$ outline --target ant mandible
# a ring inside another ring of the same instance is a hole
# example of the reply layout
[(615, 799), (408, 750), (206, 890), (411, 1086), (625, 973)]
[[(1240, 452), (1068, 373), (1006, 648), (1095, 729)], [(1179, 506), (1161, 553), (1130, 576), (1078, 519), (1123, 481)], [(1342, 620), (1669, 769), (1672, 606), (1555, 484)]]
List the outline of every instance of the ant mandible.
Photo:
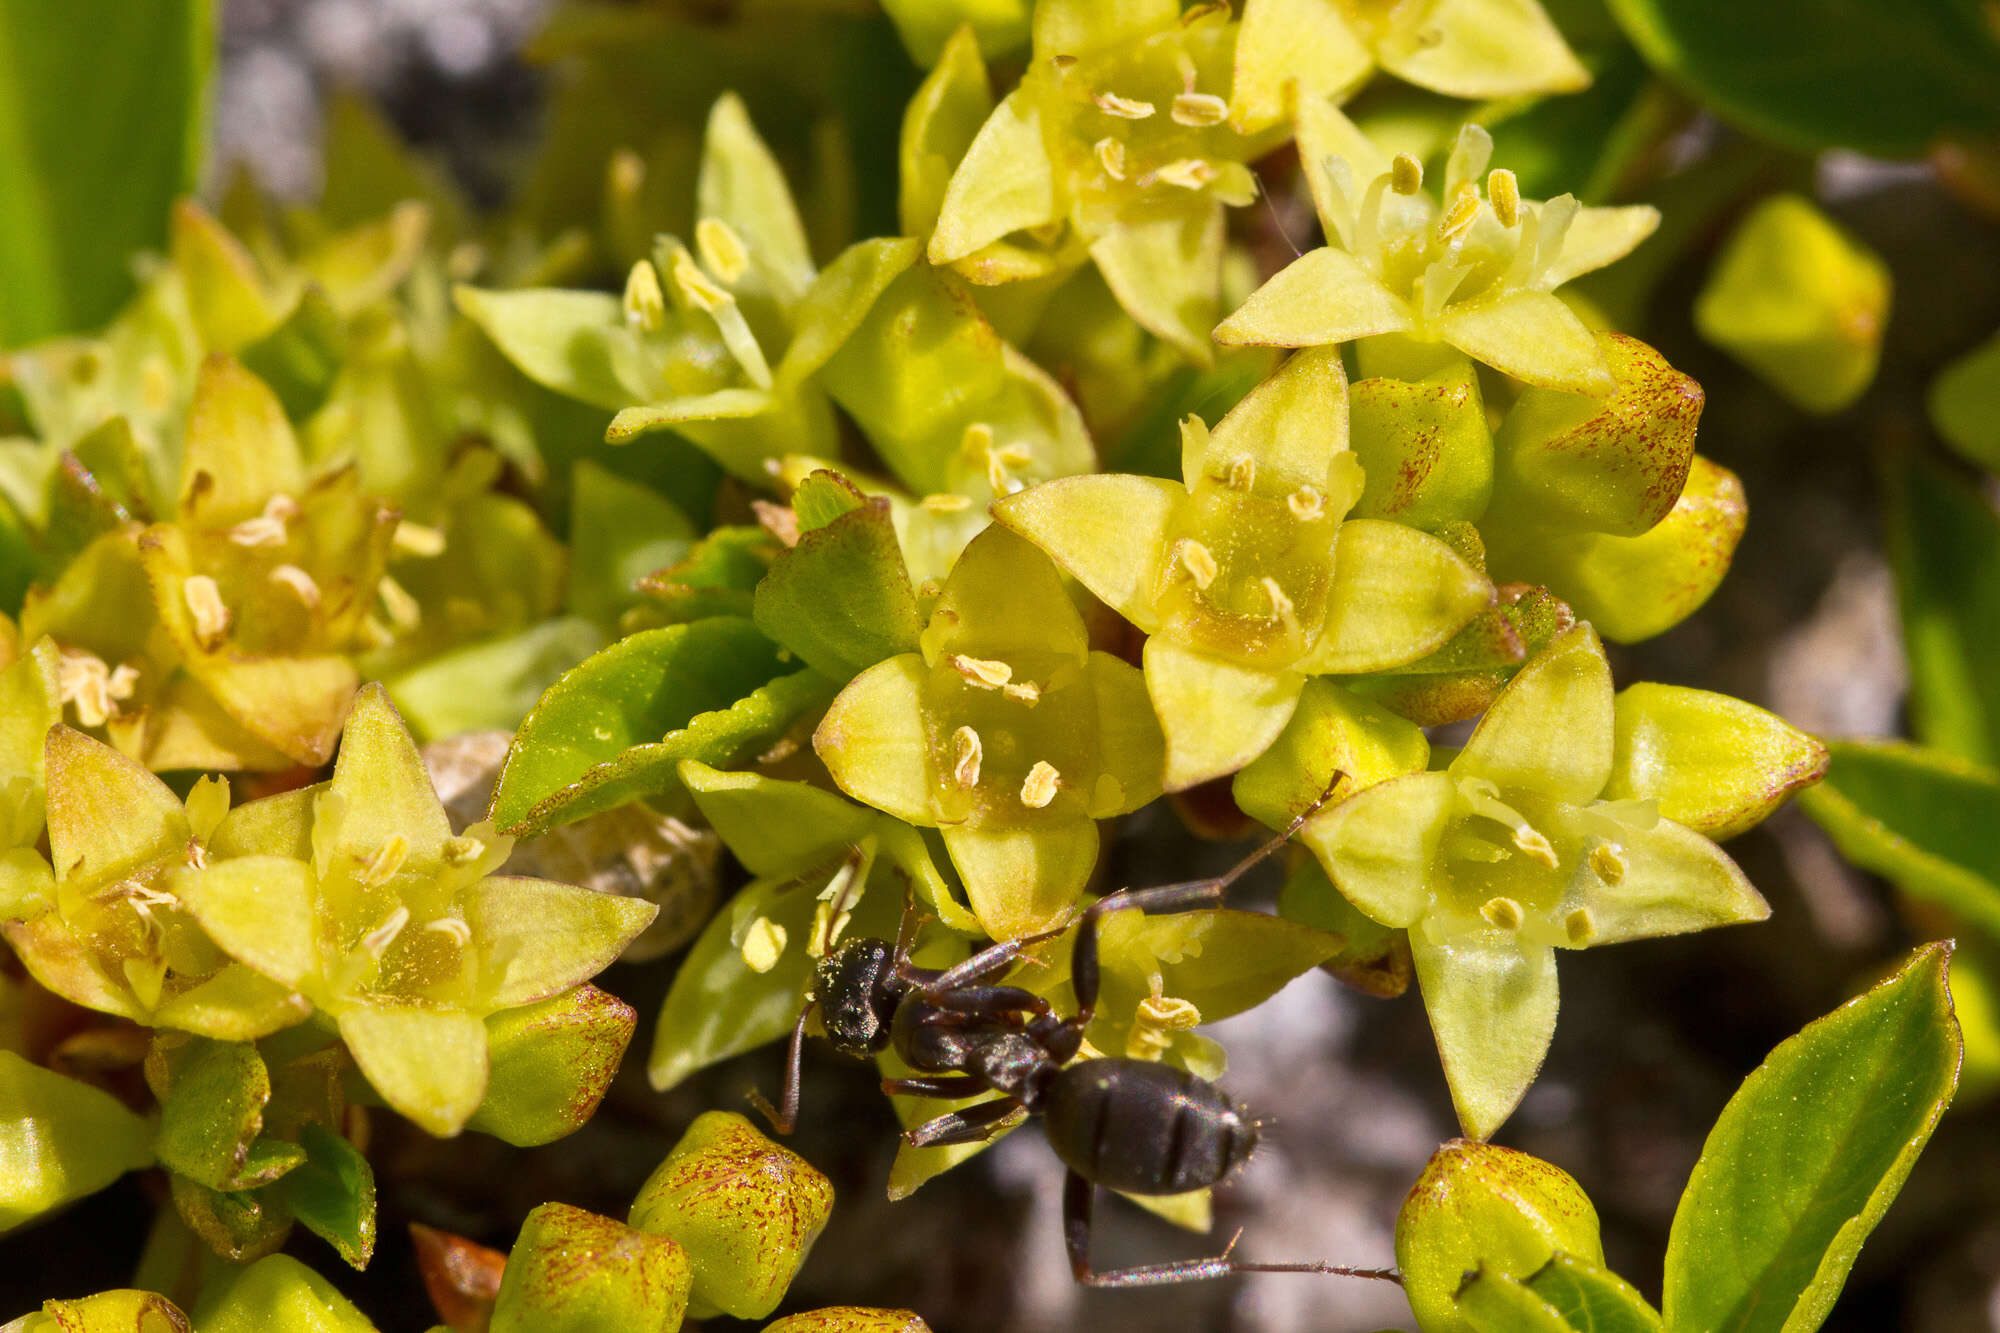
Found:
[(1133, 1058), (1097, 1057), (1075, 1062), (1099, 995), (1098, 928), (1103, 917), (1118, 911), (1179, 911), (1218, 906), (1236, 879), (1282, 846), (1331, 796), (1332, 785), (1283, 832), (1213, 879), (1108, 894), (1077, 916), (1071, 968), (1077, 1012), (1059, 1017), (1047, 1000), (1020, 987), (992, 983), (1030, 947), (1061, 935), (1065, 927), (987, 947), (949, 969), (922, 969), (909, 960), (918, 921), (913, 903), (906, 909), (895, 943), (859, 937), (824, 952), (792, 1035), (780, 1106), (753, 1092), (750, 1098), (781, 1135), (796, 1125), (805, 1027), (815, 1006), (837, 1052), (864, 1061), (892, 1046), (917, 1076), (883, 1080), (885, 1093), (964, 1099), (992, 1090), (1002, 1096), (940, 1116), (904, 1134), (914, 1147), (982, 1142), (1018, 1111), (1042, 1116), (1049, 1144), (1065, 1165), (1064, 1238), (1074, 1276), (1083, 1285), (1117, 1288), (1171, 1284), (1249, 1272), (1306, 1272), (1399, 1280), (1394, 1270), (1352, 1268), (1318, 1261), (1262, 1262), (1223, 1255), (1098, 1272), (1088, 1262), (1095, 1187), (1143, 1195), (1171, 1195), (1217, 1184), (1248, 1158), (1257, 1142), (1257, 1125), (1244, 1108), (1213, 1083), (1166, 1064)]

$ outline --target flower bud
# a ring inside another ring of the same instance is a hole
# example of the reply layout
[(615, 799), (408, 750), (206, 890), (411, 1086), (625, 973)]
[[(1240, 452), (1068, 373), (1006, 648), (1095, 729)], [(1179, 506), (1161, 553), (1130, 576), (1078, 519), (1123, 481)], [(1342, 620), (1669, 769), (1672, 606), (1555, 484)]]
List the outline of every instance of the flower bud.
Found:
[(1474, 1333), (1474, 1325), (1458, 1313), (1454, 1297), (1467, 1275), (1481, 1268), (1524, 1279), (1545, 1265), (1554, 1253), (1564, 1252), (1601, 1265), (1603, 1261), (1598, 1219), (1592, 1204), (1575, 1180), (1558, 1168), (1524, 1153), (1470, 1140), (1451, 1140), (1437, 1151), (1406, 1198), (1396, 1223), (1396, 1254), (1408, 1299), (1425, 1333)]
[(634, 1031), (637, 1016), (630, 1006), (586, 983), (540, 1003), (504, 1010), (486, 1018), (490, 1070), (485, 1097), (467, 1125), (518, 1147), (538, 1146), (568, 1135), (589, 1119), (602, 1099)]
[(612, 1219), (559, 1203), (541, 1205), (528, 1215), (510, 1255), (493, 1310), (491, 1333), (593, 1333), (614, 1328), (624, 1333), (671, 1333), (680, 1327), (687, 1305), (692, 1275), (687, 1254), (671, 1237), (638, 1231)]
[(744, 1319), (762, 1318), (776, 1307), (829, 1217), (833, 1199), (830, 1182), (800, 1157), (769, 1140), (739, 1113), (710, 1111), (697, 1118), (674, 1149), (642, 1186), (628, 1220), (639, 1230), (672, 1237), (685, 1248), (694, 1279), (688, 1313), (697, 1319), (721, 1313)]
[(840, 1306), (803, 1312), (786, 1317), (766, 1326), (762, 1333), (930, 1333), (928, 1324), (911, 1310)]

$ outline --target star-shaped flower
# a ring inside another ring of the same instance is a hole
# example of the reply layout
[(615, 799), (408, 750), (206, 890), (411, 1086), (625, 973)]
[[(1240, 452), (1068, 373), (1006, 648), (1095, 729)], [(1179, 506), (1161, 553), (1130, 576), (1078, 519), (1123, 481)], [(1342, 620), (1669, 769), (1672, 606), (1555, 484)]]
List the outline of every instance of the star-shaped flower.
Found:
[(357, 695), (330, 783), (240, 806), (217, 828), (212, 846), (222, 859), (177, 870), (168, 888), (223, 951), (312, 1002), (332, 1018), (362, 1072), (390, 1105), (438, 1136), (456, 1133), (479, 1104), (488, 1079), (486, 1015), (558, 995), (601, 971), (650, 922), (658, 908), (641, 900), (546, 881), (493, 875), (513, 842), (481, 825), (455, 837), (412, 739), (378, 684)]
[(1493, 599), (1491, 584), (1439, 539), (1396, 522), (1342, 519), (1362, 492), (1362, 469), (1347, 447), (1347, 386), (1337, 348), (1300, 354), (1236, 406), (1210, 434), (1197, 417), (1184, 424), (1184, 485), (1147, 476), (1101, 475), (1054, 480), (995, 504), (995, 520), (1038, 543), (1092, 592), (1148, 634), (1143, 672), (1167, 741), (1166, 787), (1174, 791), (1236, 770), (1262, 752), (1285, 726), (1310, 675), (1372, 672), (1407, 663), (1435, 650)]
[(837, 783), (853, 797), (914, 825), (938, 828), (982, 928), (996, 940), (1047, 930), (1070, 909), (1096, 861), (1099, 819), (1135, 810), (1160, 794), (1161, 736), (1138, 671), (1106, 653), (1090, 651), (1083, 621), (1050, 561), (1028, 543), (996, 525), (972, 540), (950, 574), (921, 639), (921, 652), (901, 654), (862, 671), (835, 699), (814, 736), (814, 747)]
[(955, 265), (975, 282), (997, 283), (1058, 273), (1089, 256), (1132, 318), (1200, 364), (1212, 359), (1209, 334), (1218, 306), (1224, 247), (1223, 206), (1244, 206), (1256, 197), (1256, 181), (1246, 163), (1282, 140), (1280, 133), (1246, 136), (1229, 124), (1226, 100), (1238, 27), (1225, 5), (1199, 4), (1182, 14), (1179, 0), (1043, 0), (1034, 14), (1033, 56), (1020, 84), (986, 119), (950, 178), (927, 250), (931, 263)]
[(1442, 342), (1527, 383), (1579, 393), (1606, 393), (1614, 380), (1589, 329), (1552, 292), (1563, 283), (1621, 258), (1653, 231), (1659, 216), (1652, 207), (1585, 208), (1568, 194), (1542, 204), (1520, 198), (1512, 172), (1496, 169), (1479, 189), (1491, 152), (1491, 138), (1477, 125), (1464, 128), (1448, 161), (1441, 202), (1423, 191), (1422, 166), (1407, 153), (1388, 158), (1339, 111), (1317, 102), (1300, 106), (1297, 125), (1299, 148), (1328, 244), (1287, 265), (1214, 331), (1222, 343), (1307, 347), (1392, 334), (1420, 342)]
[(1236, 59), (1232, 119), (1245, 129), (1263, 128), (1285, 117), (1289, 84), (1300, 101), (1345, 96), (1358, 88), (1376, 68), (1431, 91), (1458, 98), (1484, 99), (1581, 90), (1591, 80), (1537, 0), (1246, 0)]
[[(1488, 1137), (1505, 1121), (1533, 1079), (1553, 1034), (1558, 1002), (1554, 952), (1763, 919), (1770, 910), (1733, 862), (1708, 838), (1658, 813), (1666, 799), (1683, 805), (1682, 792), (1655, 775), (1639, 786), (1662, 795), (1603, 799), (1615, 779), (1629, 791), (1630, 756), (1622, 764), (1610, 671), (1598, 638), (1586, 622), (1567, 632), (1514, 677), (1448, 768), (1397, 777), (1367, 788), (1312, 819), (1301, 834), (1341, 893), (1374, 920), (1408, 932), (1418, 977), (1463, 1128), (1474, 1138)], [(1745, 785), (1744, 808), (1769, 800), (1761, 785)]]

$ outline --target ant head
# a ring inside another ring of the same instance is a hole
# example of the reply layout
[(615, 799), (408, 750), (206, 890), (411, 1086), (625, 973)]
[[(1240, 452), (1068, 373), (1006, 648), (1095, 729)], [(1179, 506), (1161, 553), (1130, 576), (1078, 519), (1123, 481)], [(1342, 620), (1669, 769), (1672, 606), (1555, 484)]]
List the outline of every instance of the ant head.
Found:
[(886, 1048), (890, 1040), (890, 1024), (906, 986), (895, 977), (895, 948), (883, 940), (869, 938), (848, 939), (822, 958), (816, 971), (815, 992), (826, 1034), (837, 1051), (851, 1058), (865, 1059)]

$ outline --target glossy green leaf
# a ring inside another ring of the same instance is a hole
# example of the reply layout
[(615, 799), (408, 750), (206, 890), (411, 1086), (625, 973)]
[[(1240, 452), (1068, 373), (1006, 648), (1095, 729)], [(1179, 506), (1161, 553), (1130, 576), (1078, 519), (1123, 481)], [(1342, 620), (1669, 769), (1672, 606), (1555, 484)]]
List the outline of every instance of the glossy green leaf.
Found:
[(162, 1097), (157, 1151), (164, 1166), (214, 1190), (235, 1190), (268, 1184), (302, 1161), (305, 1155), (291, 1144), (270, 1145), (287, 1150), (276, 1154), (253, 1154), (263, 1129), (263, 1110), (272, 1093), (268, 1073), (255, 1048), (247, 1043), (197, 1041), (190, 1049), (165, 1053), (166, 1085)]
[(310, 1121), (300, 1127), (300, 1143), (306, 1158), (281, 1181), (285, 1205), (297, 1221), (333, 1246), (343, 1259), (357, 1270), (365, 1268), (373, 1254), (376, 1237), (376, 1189), (373, 1173), (365, 1156), (345, 1136)]
[(1938, 903), (2000, 937), (2000, 788), (2000, 773), (1943, 752), (1896, 742), (1831, 742), (1832, 764), (1822, 785), (1801, 795), (1801, 807), (1827, 830), (1848, 860), (1891, 878), (1908, 892)]
[(1992, 628), (2000, 622), (2000, 518), (1989, 500), (1935, 468), (1916, 464), (1891, 472), (1887, 501), (1889, 548), (1896, 573), (1904, 642), (1912, 674), (1911, 709), (1916, 736), (1926, 743), (1990, 767), (2000, 767), (2000, 636)]
[[(1961, 4), (1876, 6), (1821, 0), (1783, 6), (1737, 5), (1727, 0), (1611, 0), (1610, 8), (1648, 61), (1731, 121), (1788, 147), (1809, 152), (1838, 145), (1881, 156), (1917, 156), (1946, 133), (2000, 131), (2000, 42), (1976, 6)], [(1788, 53), (1780, 66), (1769, 59), (1774, 50)]]
[(704, 716), (729, 708), (771, 679), (778, 669), (777, 649), (747, 619), (716, 618), (632, 634), (562, 676), (523, 722), (498, 784), (489, 816), (503, 830), (518, 833), (538, 832), (586, 813), (592, 791), (625, 777), (635, 748), (656, 746)]
[(1516, 1278), (1482, 1268), (1468, 1277), (1456, 1298), (1459, 1317), (1476, 1333), (1575, 1333), (1575, 1328), (1552, 1306)]
[(7, 0), (0, 8), (0, 291), (0, 347), (14, 347), (49, 335), (91, 327), (110, 317), (133, 286), (128, 256), (143, 249), (162, 249), (169, 203), (196, 186), (202, 161), (208, 85), (215, 60), (215, 6), (208, 0), (161, 0), (107, 22), (105, 12), (88, 6), (52, 7), (37, 0)]
[(1670, 1328), (1751, 1332), (1817, 1328), (1829, 1314), (1861, 1246), (1901, 1187), (1956, 1088), (1961, 1046), (1946, 983), (1949, 943), (1922, 948), (1896, 975), (1782, 1043), (1733, 1096), (1710, 1135), (1675, 1215), (1666, 1260), (1665, 1315)]
[(567, 610), (615, 629), (619, 613), (643, 600), (637, 584), (645, 576), (684, 558), (696, 533), (692, 524), (670, 500), (648, 487), (626, 479), (584, 459), (573, 470)]
[(1571, 1254), (1559, 1252), (1525, 1284), (1580, 1333), (1659, 1333), (1662, 1327), (1661, 1318), (1630, 1283), (1601, 1266)]
[(153, 1163), (152, 1127), (105, 1091), (33, 1064), (12, 1050), (0, 1050), (0, 1232), (5, 1232), (49, 1210), (99, 1190), (127, 1172)]
[(755, 617), (758, 627), (829, 680), (845, 681), (885, 658), (916, 650), (922, 623), (885, 498), (878, 498), (802, 533), (798, 544), (782, 553), (756, 591)]

